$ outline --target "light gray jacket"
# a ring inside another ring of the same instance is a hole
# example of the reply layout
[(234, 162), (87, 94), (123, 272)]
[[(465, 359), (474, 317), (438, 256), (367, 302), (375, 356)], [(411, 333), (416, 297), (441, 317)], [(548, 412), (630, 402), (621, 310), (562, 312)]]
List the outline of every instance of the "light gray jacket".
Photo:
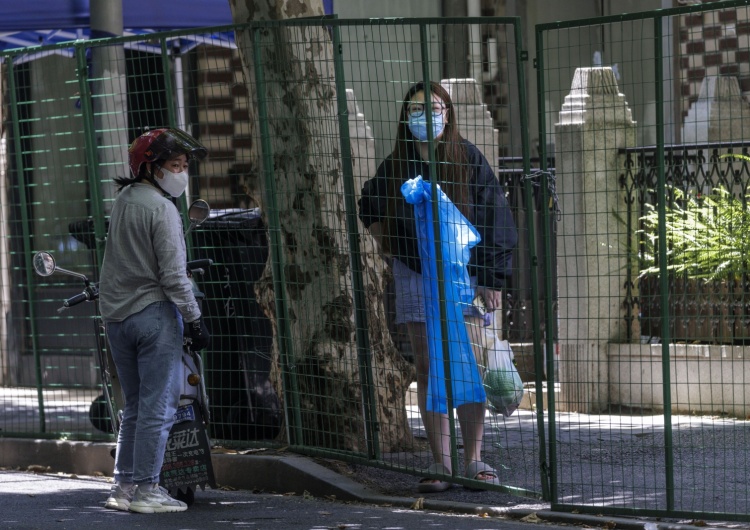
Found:
[(117, 195), (111, 215), (99, 288), (100, 292), (99, 305), (104, 322), (118, 322), (158, 301), (171, 301), (176, 305), (185, 322), (192, 322), (200, 317), (200, 310), (192, 290), (192, 284), (186, 273), (186, 251), (181, 218), (173, 203), (153, 186), (145, 183), (136, 183), (125, 188)]

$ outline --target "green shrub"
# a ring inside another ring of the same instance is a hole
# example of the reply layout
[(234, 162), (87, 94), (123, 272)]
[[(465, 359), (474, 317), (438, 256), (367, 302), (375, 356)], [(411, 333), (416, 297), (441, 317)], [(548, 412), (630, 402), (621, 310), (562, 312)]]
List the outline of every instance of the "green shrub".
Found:
[[(673, 199), (672, 204), (666, 208), (665, 225), (667, 249), (667, 270), (677, 273), (684, 273), (687, 278), (714, 280), (735, 279), (747, 271), (747, 260), (750, 253), (750, 207), (731, 195), (724, 187), (713, 189), (712, 194), (701, 196), (687, 195), (675, 188), (670, 188), (667, 193)], [(658, 247), (658, 213), (654, 206), (647, 204), (648, 213), (641, 218), (643, 228), (637, 232), (643, 235), (640, 276), (655, 275), (660, 273), (656, 251)]]

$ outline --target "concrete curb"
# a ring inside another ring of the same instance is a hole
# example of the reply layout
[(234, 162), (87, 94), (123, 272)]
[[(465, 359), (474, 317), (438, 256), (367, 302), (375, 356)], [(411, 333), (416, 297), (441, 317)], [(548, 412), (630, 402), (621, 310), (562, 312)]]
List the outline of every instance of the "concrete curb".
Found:
[(36, 466), (49, 467), (50, 471), (76, 474), (81, 475), (99, 475), (112, 476), (113, 460), (109, 452), (115, 445), (102, 443), (57, 440), (5, 438), (0, 438), (0, 467), (26, 469), (30, 466)]
[[(382, 495), (353, 480), (318, 464), (306, 457), (294, 454), (274, 455), (215, 453), (212, 456), (216, 481), (219, 485), (244, 490), (260, 490), (279, 493), (309, 494), (318, 497), (326, 497), (344, 501), (438, 511), (519, 519), (533, 515), (542, 522), (576, 524), (630, 530), (692, 530), (700, 528), (692, 525), (631, 518), (577, 514), (547, 510), (517, 509), (414, 497), (397, 497)], [(112, 475), (113, 461), (110, 452), (115, 444), (72, 441), (0, 438), (0, 467), (27, 469), (31, 466), (39, 466), (55, 473), (59, 472), (81, 475)]]

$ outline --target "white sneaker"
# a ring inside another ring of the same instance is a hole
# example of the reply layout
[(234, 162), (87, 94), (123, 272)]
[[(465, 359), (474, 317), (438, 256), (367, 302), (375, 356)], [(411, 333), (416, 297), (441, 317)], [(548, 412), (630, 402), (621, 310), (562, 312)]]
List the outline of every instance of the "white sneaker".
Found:
[(145, 486), (138, 486), (129, 505), (130, 511), (141, 513), (162, 513), (181, 512), (187, 510), (187, 504), (173, 498), (169, 495), (167, 490), (157, 485), (153, 487), (149, 485)]
[(135, 491), (135, 484), (129, 484), (123, 487), (121, 484), (115, 483), (112, 487), (108, 498), (105, 503), (105, 508), (123, 511), (128, 511)]

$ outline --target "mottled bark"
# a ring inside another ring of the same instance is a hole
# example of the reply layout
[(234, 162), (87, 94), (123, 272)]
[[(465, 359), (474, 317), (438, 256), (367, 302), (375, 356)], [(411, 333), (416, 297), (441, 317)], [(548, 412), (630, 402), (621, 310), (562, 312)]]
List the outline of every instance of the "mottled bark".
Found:
[[(332, 46), (328, 30), (321, 26), (267, 28), (262, 31), (261, 58), (269, 112), (267, 124), (273, 159), (274, 198), (280, 217), (281, 257), (285, 279), (284, 289), (290, 324), (290, 363), (297, 382), (304, 444), (359, 452), (365, 450), (365, 437), (360, 362), (357, 353), (349, 248), (345, 211)], [(376, 255), (368, 235), (362, 247), (373, 380), (381, 450), (392, 451), (408, 446), (412, 441), (405, 414), (404, 397), (413, 374), (392, 343), (383, 308), (383, 262)], [(229, 0), (235, 23), (324, 15), (321, 0)], [(275, 316), (276, 299), (270, 270), (268, 266), (256, 288), (259, 301), (274, 324), (274, 357), (272, 377), (277, 389), (281, 390), (278, 322)], [(261, 170), (260, 141), (257, 108), (253, 109), (254, 171), (246, 177), (245, 188), (267, 216), (271, 208)], [(257, 102), (252, 30), (237, 31), (237, 42), (250, 95)]]

